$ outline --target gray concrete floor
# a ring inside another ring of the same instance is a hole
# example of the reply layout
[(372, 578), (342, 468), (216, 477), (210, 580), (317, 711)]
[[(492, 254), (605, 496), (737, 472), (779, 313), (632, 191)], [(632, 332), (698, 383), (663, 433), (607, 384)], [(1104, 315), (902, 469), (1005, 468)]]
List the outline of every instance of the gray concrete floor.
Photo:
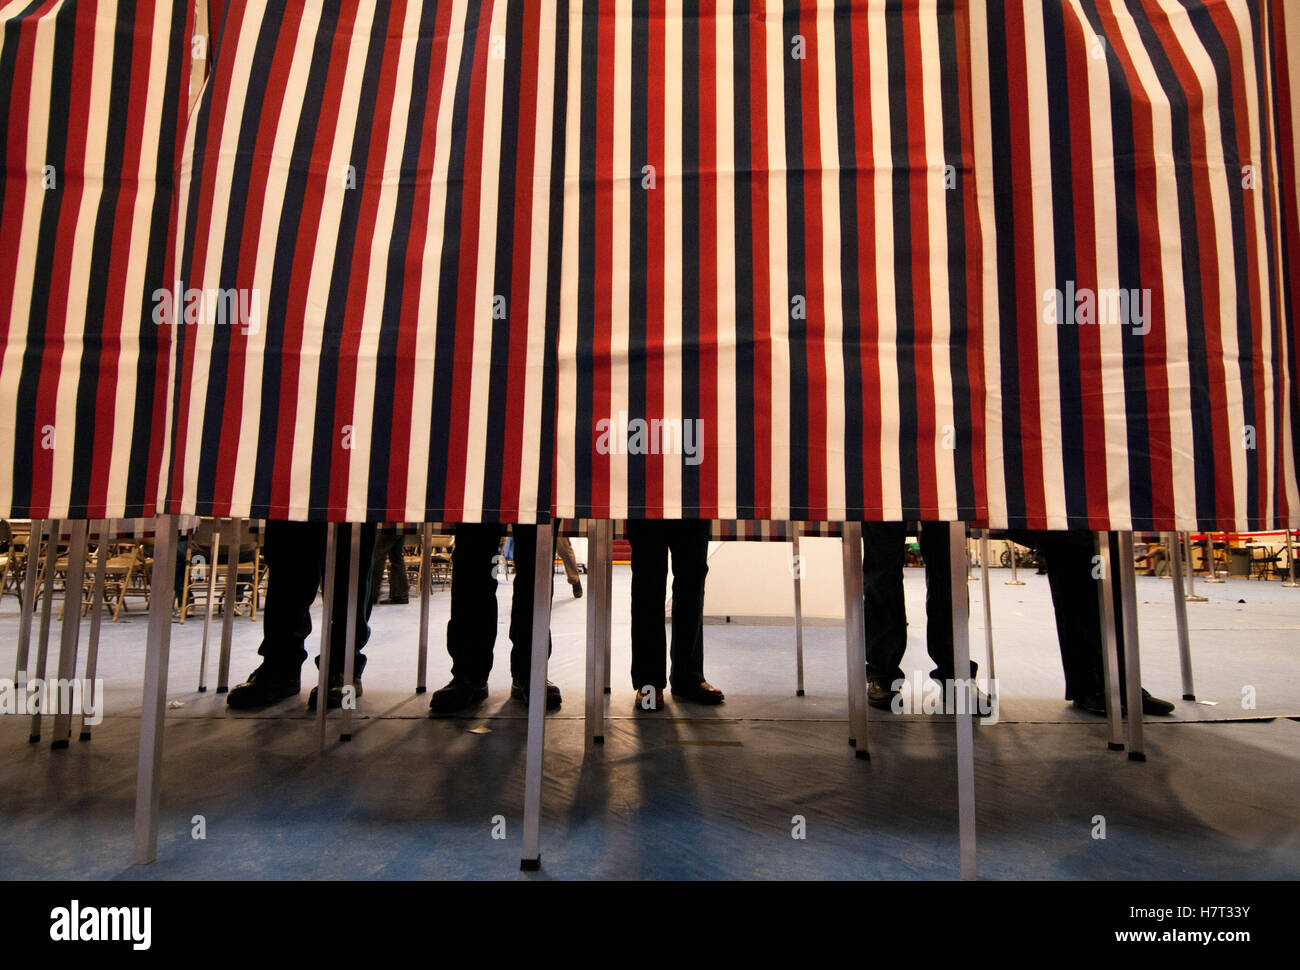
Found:
[[(491, 697), (472, 718), (428, 720), (427, 697), (414, 695), (418, 606), (376, 606), (354, 741), (317, 756), (305, 695), (253, 715), (228, 712), (220, 695), (196, 693), (202, 621), (173, 624), (160, 860), (145, 869), (129, 866), (145, 621), (142, 611), (103, 626), (100, 673), (107, 686), (106, 717), (90, 741), (60, 752), (27, 743), (28, 719), (0, 716), (0, 870), (10, 878), (948, 878), (957, 876), (954, 748), (951, 719), (872, 714), (871, 762), (856, 760), (847, 746), (843, 632), (833, 625), (805, 630), (806, 697), (796, 697), (792, 627), (719, 622), (706, 628), (706, 673), (729, 697), (719, 709), (670, 702), (661, 714), (635, 714), (628, 671), (628, 569), (615, 567), (612, 717), (604, 747), (584, 752), (582, 718), (586, 603), (556, 579), (551, 676), (565, 692), (565, 708), (548, 719), (541, 874), (519, 875), (525, 710), (508, 697), (508, 597), (504, 589)], [(1148, 722), (1146, 765), (1105, 750), (1105, 726), (1066, 705), (1046, 577), (1022, 574), (1026, 587), (1005, 587), (1008, 571), (994, 570), (992, 590), (1001, 723), (976, 731), (980, 874), (994, 878), (1296, 878), (1300, 873), (1300, 590), (1240, 579), (1198, 588), (1211, 602), (1189, 605), (1198, 703), (1182, 703), (1170, 581), (1138, 577), (1144, 684), (1179, 704), (1175, 718)], [(925, 673), (923, 574), (909, 569), (905, 585), (912, 624), (904, 670)], [(443, 641), (449, 594), (433, 595), (428, 681), (434, 689), (449, 677)], [(232, 682), (255, 667), (261, 625), (241, 618), (233, 625)], [(13, 675), (17, 601), (0, 601), (0, 675)], [(979, 583), (972, 583), (972, 652), (982, 660), (984, 644)], [(804, 817), (807, 839), (791, 838), (794, 816)], [(1106, 839), (1094, 839), (1095, 816), (1105, 816)], [(207, 839), (192, 838), (196, 815), (203, 817)], [(215, 685), (215, 629), (208, 683)]]

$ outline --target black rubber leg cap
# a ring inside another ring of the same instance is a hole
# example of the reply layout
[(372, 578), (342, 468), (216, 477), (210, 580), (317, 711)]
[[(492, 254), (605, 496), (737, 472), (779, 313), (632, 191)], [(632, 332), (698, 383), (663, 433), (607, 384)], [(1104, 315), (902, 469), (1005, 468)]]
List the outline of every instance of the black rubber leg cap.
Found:
[(870, 760), (870, 756), (869, 751), (863, 749), (859, 749), (854, 752), (857, 759), (864, 760)]
[(352, 735), (349, 733), (345, 734), (340, 734), (340, 742), (350, 742), (352, 739)]
[(215, 689), (217, 694), (223, 694), (228, 692), (228, 687), (219, 687)]
[(850, 747), (856, 747), (856, 738), (849, 738), (848, 743)]
[(605, 687), (603, 692), (607, 695), (611, 693), (611, 688), (609, 687)]
[(91, 736), (90, 732), (81, 732), (79, 739), (81, 741), (87, 741), (91, 740)]
[(198, 688), (198, 692), (203, 693), (207, 691), (207, 687), (205, 686), (201, 686), (199, 687)]
[(1138, 752), (1129, 752), (1128, 757), (1130, 761), (1144, 762), (1146, 761), (1146, 757), (1144, 753)]
[(51, 742), (50, 746), (52, 750), (65, 749), (69, 747), (69, 739), (63, 739), (61, 740), (56, 740)]
[(531, 860), (526, 859), (522, 860), (520, 865), (521, 871), (540, 871), (540, 858)]
[(1182, 699), (1186, 701), (1195, 701), (1196, 699), (1195, 694), (1183, 694)]
[(29, 735), (29, 743), (39, 743), (40, 739), (40, 735), (39, 734), (35, 735)]
[(1121, 743), (1112, 742), (1108, 742), (1108, 750), (1113, 751), (1122, 751), (1125, 749), (1125, 745)]
[(805, 696), (805, 691), (803, 690), (797, 690), (795, 695), (800, 697)]
[(603, 744), (605, 739), (603, 735), (601, 736), (595, 736), (593, 739), (593, 743), (598, 744)]
[(417, 687), (415, 692), (417, 695), (425, 693), (427, 691), (427, 687)]

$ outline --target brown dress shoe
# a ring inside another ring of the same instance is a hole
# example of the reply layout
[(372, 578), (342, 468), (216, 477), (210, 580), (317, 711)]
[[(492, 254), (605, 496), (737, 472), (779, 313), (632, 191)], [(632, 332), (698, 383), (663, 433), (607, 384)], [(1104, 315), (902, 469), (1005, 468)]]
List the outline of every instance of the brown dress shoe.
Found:
[(652, 687), (647, 685), (635, 693), (635, 706), (637, 711), (660, 711), (664, 709), (664, 692), (662, 687)]
[(723, 691), (702, 680), (698, 684), (687, 687), (681, 687), (673, 686), (672, 691), (674, 697), (697, 703), (714, 705), (722, 703), (725, 697)]

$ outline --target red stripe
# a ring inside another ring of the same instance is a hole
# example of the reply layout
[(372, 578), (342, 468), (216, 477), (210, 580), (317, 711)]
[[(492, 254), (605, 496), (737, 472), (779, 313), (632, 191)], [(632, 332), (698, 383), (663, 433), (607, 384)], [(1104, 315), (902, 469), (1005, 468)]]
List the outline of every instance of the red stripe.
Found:
[[(647, 419), (662, 416), (664, 407), (664, 312), (665, 209), (663, 180), (665, 176), (665, 24), (666, 12), (663, 0), (651, 0), (647, 50), (648, 72), (647, 128), (647, 164), (652, 166), (658, 180), (656, 190), (647, 192), (646, 224), (647, 228), (646, 321), (646, 415), (639, 416)], [(664, 489), (662, 455), (644, 455), (645, 481), (645, 515), (651, 517), (663, 514)], [(639, 510), (629, 509), (634, 514)]]
[[(518, 521), (521, 503), (522, 459), (524, 448), (540, 448), (540, 443), (531, 439), (525, 444), (525, 414), (529, 388), (538, 388), (542, 373), (530, 374), (527, 361), (528, 339), (533, 327), (544, 328), (545, 320), (532, 320), (529, 313), (532, 242), (540, 47), (540, 4), (524, 4), (523, 9), (523, 41), (521, 50), (518, 135), (514, 149), (517, 155), (514, 183), (515, 198), (509, 314), (510, 318), (505, 432), (499, 515), (502, 521)], [(536, 506), (550, 508), (550, 495), (537, 495)], [(563, 57), (565, 52), (557, 51), (556, 56)]]
[(609, 454), (601, 454), (595, 447), (596, 423), (612, 416), (612, 353), (611, 330), (612, 325), (613, 217), (612, 189), (613, 179), (613, 114), (610, 94), (615, 88), (615, 18), (607, 15), (598, 17), (597, 56), (597, 90), (606, 96), (602, 109), (596, 112), (594, 211), (594, 304), (593, 308), (592, 427), (578, 430), (591, 442), (591, 505), (601, 519), (609, 517), (611, 461)]
[(1037, 333), (1041, 297), (1037, 292), (1036, 257), (1033, 246), (1035, 217), (1032, 194), (1033, 176), (1029, 163), (1033, 133), (1027, 97), (1028, 83), (1025, 28), (1022, 10), (1007, 9), (1007, 71), (1012, 139), (1012, 181), (1019, 191), (1014, 216), (1016, 279), (1016, 315), (1020, 402), (1020, 445), (1022, 468), (1005, 467), (1006, 477), (1020, 474), (1024, 491), (1026, 527), (1047, 528), (1043, 477), (1044, 458), (1039, 408)]
[[(393, 423), (388, 492), (390, 509), (386, 517), (395, 520), (404, 519), (407, 500), (418, 498), (420, 509), (425, 510), (426, 495), (407, 496), (414, 405), (414, 387), (418, 328), (414, 326), (399, 327), (394, 394)], [(438, 4), (431, 46), (426, 105), (417, 172), (432, 173), (437, 145), (436, 134), (446, 66), (451, 4)], [(408, 249), (404, 268), (408, 282), (420, 279), (430, 219), (430, 178), (419, 178), (415, 187)], [(417, 322), (420, 318), (421, 286), (404, 284), (400, 319)]]
[(934, 325), (933, 320), (931, 262), (935, 255), (931, 251), (928, 192), (931, 182), (929, 167), (930, 149), (926, 142), (924, 93), (926, 78), (922, 56), (919, 15), (909, 12), (903, 16), (908, 123), (909, 161), (909, 210), (911, 218), (912, 296), (914, 311), (915, 392), (917, 413), (916, 433), (918, 492), (922, 514), (926, 519), (938, 518), (936, 395), (933, 386), (934, 362), (932, 349)]
[[(322, 202), (329, 179), (339, 177), (337, 172), (313, 171), (306, 179), (307, 186), (302, 203), (302, 217), (298, 225), (281, 356), (281, 386), (270, 517), (287, 517), (291, 509), (290, 483), (293, 464), (296, 415), (305, 326), (307, 289), (314, 263), (316, 238), (322, 211)], [(331, 158), (335, 129), (329, 122), (338, 118), (343, 83), (359, 0), (345, 0), (333, 37), (329, 70), (326, 78), (317, 134), (311, 154), (311, 158)]]
[[(772, 470), (771, 451), (772, 426), (771, 411), (771, 299), (769, 237), (769, 191), (770, 175), (768, 149), (766, 44), (767, 26), (766, 0), (756, 0), (750, 22), (750, 69), (752, 202), (753, 329), (754, 374), (753, 379), (753, 442), (754, 518), (770, 519)], [(774, 29), (781, 32), (779, 20)]]
[[(1118, 45), (1113, 48), (1126, 75), (1132, 100), (1141, 278), (1144, 287), (1152, 289), (1152, 316), (1150, 332), (1144, 337), (1148, 436), (1151, 472), (1152, 515), (1157, 523), (1174, 523), (1174, 515), (1170, 421), (1168, 411), (1169, 392), (1166, 364), (1168, 350), (1165, 339), (1167, 326), (1163, 285), (1161, 227), (1156, 218), (1159, 177), (1153, 139), (1153, 120), (1150, 102), (1125, 47)], [(1103, 12), (1110, 20), (1110, 36), (1121, 36), (1113, 17)], [(1131, 411), (1137, 404), (1128, 400), (1126, 405)]]
[[(383, 244), (392, 242), (391, 226), (386, 234), (386, 240), (377, 237), (375, 230), (385, 174), (388, 143), (392, 123), (406, 3), (402, 1), (391, 7), (380, 58), (380, 72), (370, 124), (368, 154), (356, 188), (348, 191), (361, 193), (358, 211), (340, 342), (333, 412), (334, 427), (341, 428), (354, 424), (358, 379), (358, 361), (365, 322), (372, 264), (379, 273), (382, 292), (388, 252)], [(347, 516), (350, 468), (354, 451), (341, 448), (333, 452), (329, 468), (329, 511), (343, 521)], [(368, 107), (363, 106), (358, 117), (358, 127), (367, 123)], [(369, 449), (356, 458), (368, 469), (370, 465)], [(372, 414), (375, 389), (371, 387), (369, 403), (361, 406)]]
[[(459, 522), (464, 516), (469, 415), (469, 395), (474, 369), (474, 343), (476, 323), (476, 284), (480, 230), (480, 206), (483, 176), (482, 161), (486, 91), (486, 66), (490, 39), (491, 3), (483, 3), (474, 35), (466, 37), (475, 44), (470, 80), (462, 199), (456, 320), (453, 356), (453, 389), (448, 433), (447, 474), (445, 498), (446, 518)], [(490, 316), (484, 325), (491, 326)]]
[[(1090, 119), (1093, 113), (1089, 87), (1089, 38), (1091, 34), (1069, 8), (1065, 6), (1063, 13), (1071, 125), (1072, 197), (1075, 234), (1076, 287), (1098, 292), (1100, 288), (1097, 252), (1093, 159)], [(1078, 339), (1082, 413), (1080, 417), (1084, 451), (1086, 507), (1090, 525), (1105, 529), (1109, 514), (1106, 437), (1106, 403), (1103, 391), (1103, 366), (1100, 326), (1072, 327)]]
[[(802, 463), (806, 470), (808, 516), (825, 519), (827, 502), (827, 467), (830, 451), (827, 435), (825, 336), (826, 309), (824, 284), (822, 171), (817, 30), (815, 4), (801, 9), (801, 26), (806, 44), (806, 59), (796, 62), (801, 72), (801, 109), (803, 152), (804, 262), (806, 297), (805, 359), (808, 427), (804, 430), (806, 450), (802, 456), (791, 452), (791, 460)], [(827, 53), (834, 63), (834, 47)]]
[[(118, 423), (115, 411), (121, 353), (125, 289), (131, 253), (130, 245), (113, 245), (108, 255), (109, 268), (100, 341), (100, 355), (95, 387), (96, 406), (93, 418), (93, 456), (88, 472), (90, 481), (86, 518), (103, 518), (109, 515), (107, 502), (114, 436)], [(139, 10), (130, 39), (131, 65), (126, 131), (144, 132), (150, 69), (152, 65), (151, 43), (155, 29), (169, 31), (171, 18), (166, 18), (155, 28), (153, 4)], [(114, 240), (130, 241), (135, 205), (142, 197), (152, 203), (156, 190), (153, 180), (138, 181), (136, 177), (141, 161), (141, 139), (129, 136), (123, 143), (122, 174), (119, 180), (117, 203), (111, 216)], [(144, 280), (145, 310), (151, 310), (152, 291), (159, 281)], [(134, 427), (134, 414), (122, 415), (123, 432)], [(176, 119), (162, 119), (162, 133), (174, 130)], [(165, 411), (155, 411), (152, 426), (165, 419)], [(134, 385), (134, 375), (127, 376), (128, 387)], [(156, 473), (149, 476), (150, 481), (156, 481)], [(153, 326), (151, 319), (142, 325)], [(146, 222), (146, 232), (152, 227)]]
[[(56, 172), (62, 188), (55, 236), (50, 289), (35, 401), (31, 478), (32, 515), (47, 515), (56, 502), (52, 494), (54, 449), (42, 447), (43, 428), (56, 425), (62, 364), (67, 343), (74, 354), (81, 353), (81, 337), (68, 334), (68, 307), (70, 286), (87, 278), (78, 267), (74, 276), (74, 249), (83, 232), (93, 237), (93, 225), (79, 224), (88, 165), (86, 155), (95, 55), (103, 56), (103, 49), (96, 44), (94, 3), (77, 7), (73, 21), (74, 48), (78, 53), (73, 59), (64, 157), (61, 171)], [(71, 447), (75, 427), (58, 428), (65, 440), (64, 448)], [(77, 371), (73, 371), (72, 386), (64, 390), (75, 398)], [(97, 168), (102, 158), (94, 161)], [(66, 496), (60, 496), (60, 506)]]
[(860, 8), (852, 13), (853, 82), (856, 173), (858, 269), (857, 278), (860, 317), (859, 354), (861, 377), (863, 514), (869, 518), (883, 508), (883, 481), (878, 469), (881, 452), (881, 387), (879, 365), (879, 317), (876, 263), (876, 220), (874, 147), (870, 47), (873, 17)]

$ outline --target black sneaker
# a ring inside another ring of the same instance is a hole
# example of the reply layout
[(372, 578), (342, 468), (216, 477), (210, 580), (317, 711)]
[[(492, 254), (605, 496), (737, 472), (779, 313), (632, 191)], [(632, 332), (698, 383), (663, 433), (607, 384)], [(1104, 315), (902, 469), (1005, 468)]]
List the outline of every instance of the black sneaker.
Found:
[(878, 709), (892, 712), (894, 699), (898, 692), (891, 689), (885, 681), (878, 677), (868, 677), (868, 705)]
[(232, 688), (227, 696), (227, 706), (236, 709), (252, 709), (266, 706), (289, 697), (297, 696), (300, 692), (300, 672), (289, 673), (268, 669), (264, 662), (249, 677), (247, 681)]
[[(551, 711), (560, 708), (562, 701), (560, 690), (554, 683), (546, 681), (546, 710)], [(528, 704), (528, 693), (527, 688), (523, 686), (517, 681), (512, 681), (511, 697), (524, 703)]]
[(439, 716), (453, 715), (481, 702), (488, 697), (488, 689), (486, 683), (474, 684), (464, 681), (454, 679), (445, 686), (434, 693), (431, 698), (430, 709), (432, 715)]
[[(337, 709), (342, 706), (343, 692), (343, 671), (330, 674), (328, 681), (327, 698), (327, 709)], [(362, 673), (366, 664), (366, 658), (363, 653), (356, 657), (353, 677), (354, 695), (354, 700), (361, 697), (363, 693), (361, 678)], [(318, 687), (313, 687), (310, 693), (308, 703), (308, 710), (315, 711), (317, 705)], [(316, 661), (319, 670), (319, 656)]]

